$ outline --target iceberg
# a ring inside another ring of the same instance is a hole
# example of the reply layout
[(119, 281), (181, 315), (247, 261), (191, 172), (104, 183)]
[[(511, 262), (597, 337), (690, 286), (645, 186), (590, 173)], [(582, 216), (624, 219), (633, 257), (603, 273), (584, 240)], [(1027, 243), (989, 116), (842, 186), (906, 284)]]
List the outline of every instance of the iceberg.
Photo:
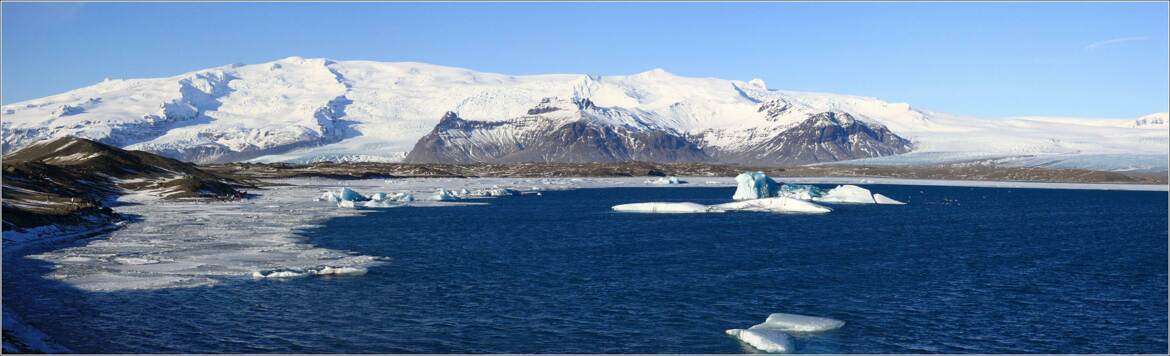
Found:
[(338, 198), (343, 201), (364, 201), (369, 200), (359, 193), (347, 187), (344, 187), (339, 190)]
[(680, 203), (670, 202), (650, 202), (646, 203), (637, 203), (616, 205), (611, 208), (615, 211), (626, 212), (659, 213), (697, 213), (718, 212), (705, 205), (694, 203), (684, 202)]
[(812, 199), (819, 202), (834, 203), (870, 204), (876, 204), (872, 193), (867, 189), (854, 185), (841, 185), (826, 192), (823, 196)]
[(394, 193), (388, 197), (389, 200), (403, 202), (410, 202), (415, 200), (414, 196), (410, 194), (406, 193)]
[(388, 200), (372, 200), (365, 202), (364, 207), (371, 208), (386, 208), (402, 206), (404, 204), (396, 204), (395, 202)]
[(438, 201), (454, 201), (459, 199), (451, 192), (443, 189), (439, 189), (431, 198), (431, 200)]
[(344, 200), (337, 202), (337, 206), (341, 208), (352, 208), (356, 207), (355, 201), (349, 200)]
[(371, 202), (372, 201), (379, 202), (386, 200), (388, 196), (384, 193), (380, 192), (376, 193), (370, 197)]
[(734, 337), (756, 349), (766, 352), (777, 353), (785, 353), (790, 352), (793, 348), (791, 339), (787, 334), (775, 330), (751, 328), (753, 329), (731, 329), (724, 331), (729, 335)]
[(811, 202), (787, 197), (775, 197), (769, 198), (747, 200), (715, 205), (710, 208), (723, 211), (750, 211), (773, 212), (812, 213), (827, 213), (832, 211), (831, 209)]
[(890, 205), (905, 205), (906, 203), (892, 199), (881, 194), (874, 193), (873, 196), (874, 199), (877, 204)]
[(768, 329), (789, 332), (820, 332), (837, 329), (843, 326), (846, 322), (835, 319), (783, 313), (773, 313), (767, 317), (765, 322), (751, 327), (751, 329)]
[(733, 196), (733, 200), (744, 200), (765, 198), (778, 196), (779, 184), (762, 172), (746, 172), (736, 176), (737, 189)]
[(520, 192), (516, 190), (508, 188), (494, 188), (478, 192), (478, 195), (492, 197), (512, 196), (520, 195)]
[(781, 184), (778, 195), (780, 196), (803, 200), (811, 200), (815, 198), (823, 196), (825, 194), (824, 190), (816, 186), (812, 185), (786, 184)]

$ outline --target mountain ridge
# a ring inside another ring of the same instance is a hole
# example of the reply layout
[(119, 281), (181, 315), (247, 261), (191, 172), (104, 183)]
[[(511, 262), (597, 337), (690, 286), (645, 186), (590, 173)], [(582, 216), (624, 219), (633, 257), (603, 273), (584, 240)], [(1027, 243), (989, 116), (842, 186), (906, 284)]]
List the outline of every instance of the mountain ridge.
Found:
[[(495, 122), (523, 116), (546, 98), (586, 99), (600, 107), (631, 112), (646, 129), (699, 138), (698, 147), (721, 152), (746, 152), (760, 146), (813, 115), (829, 112), (845, 113), (864, 123), (879, 125), (913, 144), (910, 152), (865, 157), (826, 155), (831, 159), (879, 158), (908, 163), (946, 163), (938, 156), (966, 160), (976, 157), (1014, 157), (1039, 155), (1073, 163), (1089, 161), (1105, 170), (1165, 169), (1165, 163), (1117, 164), (1106, 155), (1164, 157), (1167, 145), (1165, 112), (1138, 118), (1116, 119), (1023, 118), (985, 119), (920, 110), (905, 104), (858, 96), (772, 90), (759, 80), (746, 81), (683, 77), (659, 69), (626, 76), (563, 74), (517, 76), (411, 62), (341, 61), (292, 57), (262, 64), (220, 66), (162, 78), (112, 80), (56, 95), (3, 106), (3, 146), (6, 153), (42, 140), (66, 136), (85, 137), (120, 147), (143, 150), (198, 163), (242, 161), (302, 163), (329, 160), (392, 162), (403, 161), (422, 138), (434, 130), (441, 116), (449, 110), (470, 121)], [(775, 164), (801, 164), (804, 160), (784, 160), (779, 152), (762, 152)]]

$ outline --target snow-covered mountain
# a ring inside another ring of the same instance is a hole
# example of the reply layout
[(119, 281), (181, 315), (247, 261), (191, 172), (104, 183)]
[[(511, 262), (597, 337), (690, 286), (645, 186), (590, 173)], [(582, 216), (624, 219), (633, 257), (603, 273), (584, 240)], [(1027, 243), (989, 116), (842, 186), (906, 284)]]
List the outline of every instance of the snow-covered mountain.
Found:
[[(623, 159), (682, 161), (697, 160), (784, 164), (856, 159), (865, 164), (930, 164), (944, 162), (993, 162), (998, 164), (1076, 167), (1111, 170), (1165, 170), (1168, 141), (1166, 112), (1128, 119), (1093, 119), (1046, 117), (976, 118), (921, 110), (868, 97), (771, 90), (763, 82), (683, 77), (658, 69), (627, 76), (597, 76), (570, 74), (514, 76), (410, 62), (337, 61), (292, 57), (264, 64), (223, 66), (165, 78), (112, 80), (53, 96), (5, 105), (0, 113), (5, 154), (40, 140), (72, 135), (132, 149), (144, 150), (194, 162), (255, 161), (400, 161), (410, 156), (415, 160), (481, 161), (484, 156), (496, 161)], [(507, 154), (482, 151), (519, 145), (524, 148)], [(590, 137), (607, 137), (609, 129), (617, 141), (592, 142)], [(572, 153), (554, 154), (561, 147), (572, 147)]]

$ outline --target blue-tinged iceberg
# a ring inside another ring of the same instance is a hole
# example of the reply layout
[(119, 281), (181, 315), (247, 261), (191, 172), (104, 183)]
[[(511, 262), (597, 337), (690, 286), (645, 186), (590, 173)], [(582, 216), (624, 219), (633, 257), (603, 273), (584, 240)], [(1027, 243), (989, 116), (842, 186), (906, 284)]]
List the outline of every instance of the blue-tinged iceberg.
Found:
[(736, 176), (737, 189), (733, 196), (733, 200), (744, 200), (774, 197), (778, 195), (779, 188), (779, 184), (762, 172), (746, 172)]

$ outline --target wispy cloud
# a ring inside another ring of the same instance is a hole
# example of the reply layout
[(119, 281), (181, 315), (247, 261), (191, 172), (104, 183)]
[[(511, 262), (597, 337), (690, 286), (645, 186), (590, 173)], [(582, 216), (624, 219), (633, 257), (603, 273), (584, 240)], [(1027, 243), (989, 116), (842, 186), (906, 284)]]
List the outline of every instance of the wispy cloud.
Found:
[(1130, 42), (1145, 41), (1150, 38), (1147, 36), (1133, 36), (1131, 37), (1126, 37), (1116, 38), (1100, 41), (1094, 42), (1085, 46), (1084, 49), (1087, 50), (1096, 50), (1108, 46), (1124, 43)]

